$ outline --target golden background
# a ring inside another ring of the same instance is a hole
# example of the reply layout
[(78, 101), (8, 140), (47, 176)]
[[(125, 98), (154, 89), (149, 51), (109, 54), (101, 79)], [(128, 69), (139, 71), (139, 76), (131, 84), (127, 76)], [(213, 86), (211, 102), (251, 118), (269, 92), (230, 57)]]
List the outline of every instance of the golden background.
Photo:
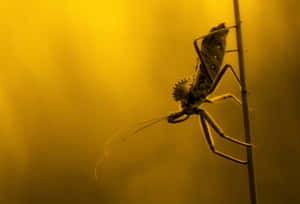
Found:
[[(122, 143), (111, 146), (109, 157), (103, 169), (101, 182), (94, 180), (94, 168), (102, 153), (105, 139), (119, 128), (127, 128), (139, 122), (176, 111), (177, 105), (171, 96), (173, 83), (192, 74), (196, 61), (196, 55), (192, 43), (195, 38), (207, 33), (210, 28), (224, 21), (229, 25), (234, 25), (232, 0), (165, 1), (161, 0), (145, 1), (124, 0), (106, 1), (61, 1), (57, 0), (47, 1), (1, 1), (0, 20), (1, 31), (0, 36), (0, 110), (1, 114), (0, 131), (0, 202), (4, 204), (63, 203), (104, 203), (113, 204), (166, 203), (179, 204), (188, 203), (231, 204), (249, 203), (247, 176), (247, 169), (215, 155), (210, 151), (203, 136), (196, 117), (176, 125), (169, 124), (165, 121), (141, 132)], [(250, 93), (249, 97), (252, 137), (255, 144), (254, 155), (258, 203), (299, 203), (300, 142), (299, 133), (299, 47), (300, 17), (298, 0), (279, 1), (240, 0), (247, 82)], [(205, 106), (229, 135), (243, 139), (241, 108), (230, 101)], [(231, 75), (227, 73), (215, 95), (231, 92), (239, 96), (239, 90)], [(217, 148), (241, 157), (246, 156), (242, 148), (224, 141), (215, 136)], [(226, 54), (225, 62), (237, 67), (237, 54)], [(235, 49), (235, 35), (232, 29), (228, 37), (228, 49)]]

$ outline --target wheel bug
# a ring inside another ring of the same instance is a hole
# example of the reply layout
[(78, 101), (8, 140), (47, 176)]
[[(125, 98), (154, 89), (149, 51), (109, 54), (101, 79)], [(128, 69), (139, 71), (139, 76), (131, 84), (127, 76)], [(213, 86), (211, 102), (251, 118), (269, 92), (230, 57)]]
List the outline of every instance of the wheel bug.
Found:
[[(207, 97), (214, 92), (224, 74), (228, 70), (230, 69), (240, 86), (240, 81), (232, 66), (228, 64), (221, 68), (225, 52), (233, 52), (238, 50), (233, 50), (225, 51), (226, 43), (226, 37), (230, 28), (234, 28), (236, 26), (226, 27), (224, 23), (221, 24), (211, 29), (209, 34), (198, 38), (194, 40), (194, 45), (197, 55), (197, 63), (195, 69), (195, 73), (193, 78), (183, 80), (175, 84), (173, 95), (175, 100), (181, 104), (181, 110), (166, 116), (140, 123), (141, 127), (123, 137), (120, 141), (124, 141), (126, 136), (134, 135), (139, 132), (163, 120), (167, 119), (168, 123), (177, 123), (185, 121), (192, 115), (199, 115), (200, 123), (202, 126), (206, 139), (211, 150), (217, 155), (241, 164), (247, 164), (249, 161), (244, 161), (222, 152), (215, 149), (214, 143), (209, 130), (209, 125), (222, 137), (232, 142), (245, 146), (251, 146), (251, 144), (246, 143), (231, 137), (225, 135), (223, 131), (208, 113), (208, 112), (203, 109), (199, 108), (203, 103), (213, 103), (217, 101), (228, 99), (232, 99), (239, 104), (242, 104), (237, 97), (229, 93), (209, 99)], [(105, 161), (108, 156), (108, 150), (105, 148), (113, 142), (113, 136), (106, 139), (104, 150), (104, 156), (101, 162), (98, 161), (95, 170), (95, 177), (98, 178), (97, 173), (97, 166), (103, 166)], [(202, 39), (201, 48), (199, 48), (198, 41)]]
[[(230, 69), (235, 78), (240, 85), (240, 81), (232, 66), (228, 64), (221, 68), (225, 52), (226, 42), (226, 37), (231, 26), (226, 28), (224, 23), (212, 28), (209, 34), (194, 40), (194, 46), (198, 56), (195, 75), (193, 79), (183, 80), (175, 84), (173, 95), (175, 100), (181, 103), (181, 111), (168, 115), (167, 119), (169, 123), (177, 123), (185, 121), (193, 114), (198, 115), (207, 141), (210, 148), (214, 153), (225, 158), (241, 164), (246, 164), (249, 162), (241, 160), (217, 150), (216, 149), (209, 130), (209, 125), (215, 130), (218, 135), (232, 142), (245, 146), (251, 146), (251, 144), (246, 143), (225, 135), (223, 131), (208, 113), (208, 112), (203, 109), (199, 108), (201, 104), (206, 103), (214, 103), (214, 102), (226, 99), (231, 99), (240, 104), (242, 104), (237, 97), (229, 93), (209, 99), (207, 97), (213, 93), (225, 72)], [(197, 42), (202, 39), (201, 51)]]

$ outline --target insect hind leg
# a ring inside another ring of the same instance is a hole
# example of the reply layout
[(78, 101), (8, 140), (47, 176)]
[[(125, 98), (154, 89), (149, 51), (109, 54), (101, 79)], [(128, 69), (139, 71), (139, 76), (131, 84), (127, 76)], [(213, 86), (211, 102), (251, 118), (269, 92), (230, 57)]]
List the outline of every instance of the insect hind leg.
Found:
[(238, 144), (248, 147), (252, 146), (252, 144), (247, 143), (231, 137), (226, 135), (225, 134), (224, 132), (219, 126), (213, 119), (206, 111), (202, 110), (201, 114), (202, 114), (205, 119), (210, 125), (218, 134), (220, 136), (224, 138), (225, 139)]
[(201, 112), (200, 114), (200, 122), (201, 122), (204, 133), (209, 146), (213, 153), (217, 154), (217, 155), (230, 160), (237, 163), (242, 164), (244, 165), (248, 163), (248, 161), (241, 160), (230, 155), (219, 151), (215, 149), (214, 141), (213, 140), (210, 133), (209, 128), (207, 125), (207, 122), (205, 117)]

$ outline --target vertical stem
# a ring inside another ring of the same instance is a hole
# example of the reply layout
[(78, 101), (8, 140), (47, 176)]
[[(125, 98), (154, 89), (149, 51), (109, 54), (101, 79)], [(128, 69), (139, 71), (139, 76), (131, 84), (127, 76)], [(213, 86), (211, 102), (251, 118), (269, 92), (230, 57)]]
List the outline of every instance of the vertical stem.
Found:
[[(238, 0), (233, 0), (235, 17), (236, 29), (236, 35), (238, 50), (238, 54), (240, 74), (241, 85), (242, 89), (241, 91), (242, 99), (243, 111), (244, 125), (246, 141), (247, 143), (251, 143), (250, 132), (249, 113), (248, 109), (247, 92), (245, 76), (244, 65), (243, 47), (242, 45), (241, 24), (239, 8), (239, 4)], [(249, 188), (250, 194), (251, 204), (255, 204), (257, 203), (256, 198), (255, 181), (254, 170), (252, 152), (252, 147), (247, 147), (248, 172), (249, 182)]]

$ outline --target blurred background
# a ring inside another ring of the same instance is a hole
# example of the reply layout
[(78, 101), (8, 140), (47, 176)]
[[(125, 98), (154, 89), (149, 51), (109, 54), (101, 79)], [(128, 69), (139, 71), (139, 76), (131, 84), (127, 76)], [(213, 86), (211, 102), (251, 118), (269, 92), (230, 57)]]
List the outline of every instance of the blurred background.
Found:
[[(187, 203), (232, 204), (249, 203), (247, 168), (218, 157), (210, 151), (195, 116), (185, 122), (173, 125), (163, 121), (122, 142), (110, 146), (108, 159), (103, 167), (100, 181), (94, 178), (94, 169), (103, 153), (105, 140), (117, 130), (131, 127), (139, 122), (177, 111), (178, 107), (171, 95), (175, 82), (193, 74), (196, 56), (192, 43), (195, 38), (205, 34), (214, 26), (222, 22), (230, 26), (234, 24), (232, 0), (189, 1), (169, 0), (138, 1), (130, 0), (98, 1), (85, 0), (61, 1), (17, 1), (2, 1), (0, 16), (1, 34), (0, 67), (0, 202), (4, 204), (67, 203), (99, 203), (108, 204), (169, 203), (180, 204)], [(279, 1), (240, 0), (245, 57), (247, 83), (250, 93), (249, 98), (252, 138), (255, 145), (254, 156), (258, 203), (299, 203), (300, 142), (299, 133), (300, 109), (298, 105), (300, 95), (299, 90), (299, 42), (300, 25), (299, 2), (295, 0)], [(204, 106), (218, 122), (227, 134), (243, 140), (243, 132), (241, 108), (229, 100), (217, 104)], [(245, 159), (244, 148), (224, 141), (214, 134), (215, 141), (218, 149)], [(227, 73), (214, 95), (230, 92), (239, 96), (239, 89), (232, 75)], [(231, 63), (238, 71), (236, 53), (226, 54), (224, 63)], [(234, 29), (228, 35), (227, 49), (236, 48)]]

